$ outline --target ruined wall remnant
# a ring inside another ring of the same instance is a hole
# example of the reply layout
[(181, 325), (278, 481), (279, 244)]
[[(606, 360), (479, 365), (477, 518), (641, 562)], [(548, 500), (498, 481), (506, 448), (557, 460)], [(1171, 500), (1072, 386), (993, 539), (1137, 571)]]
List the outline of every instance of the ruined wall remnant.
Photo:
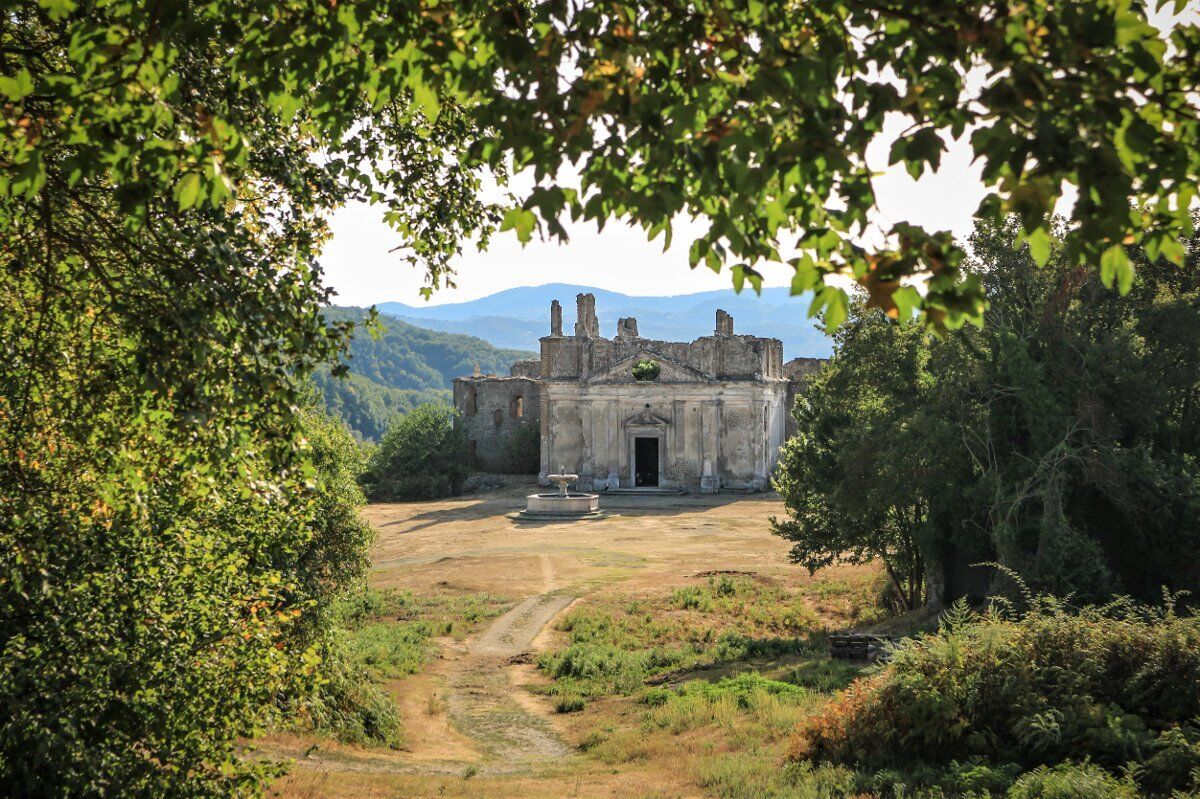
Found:
[(563, 335), (562, 319), (562, 307), (558, 300), (553, 300), (551, 304), (551, 336), (560, 337)]
[(540, 361), (536, 359), (528, 359), (514, 362), (510, 368), (510, 377), (516, 377), (537, 378), (540, 374)]
[[(513, 376), (509, 377), (460, 377), (453, 380), (453, 394), (454, 406), (459, 412), (458, 424), (465, 430), (470, 448), (477, 460), (476, 466), (486, 472), (503, 472), (508, 468), (505, 459), (505, 444), (517, 428), (526, 425), (540, 426), (539, 419), (541, 405), (538, 381), (533, 377)], [(514, 363), (513, 372), (526, 371), (526, 364), (538, 364), (534, 361)]]
[(575, 336), (582, 338), (596, 338), (600, 337), (599, 325), (595, 310), (595, 298), (592, 293), (577, 294), (577, 320), (575, 326)]
[(637, 321), (636, 318), (630, 317), (628, 318), (621, 318), (618, 320), (616, 336), (618, 339), (637, 338), (639, 337)]
[(732, 316), (723, 310), (719, 309), (716, 312), (716, 325), (714, 335), (718, 337), (730, 337), (734, 335), (733, 320)]
[(822, 358), (793, 358), (782, 366), (783, 375), (788, 381), (788, 389), (786, 397), (787, 418), (785, 431), (787, 439), (793, 437), (798, 431), (798, 424), (792, 412), (794, 408), (797, 395), (801, 392), (808, 377), (817, 374), (828, 361)]

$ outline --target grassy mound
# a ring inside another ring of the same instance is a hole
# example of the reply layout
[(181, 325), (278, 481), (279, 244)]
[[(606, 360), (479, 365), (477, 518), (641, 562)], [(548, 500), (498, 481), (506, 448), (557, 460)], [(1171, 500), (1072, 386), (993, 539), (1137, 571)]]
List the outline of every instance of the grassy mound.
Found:
[[(800, 653), (810, 649), (809, 637), (820, 632), (820, 620), (806, 605), (802, 597), (771, 584), (750, 578), (721, 576), (699, 584), (675, 590), (671, 595), (637, 599), (615, 598), (572, 610), (558, 623), (557, 629), (568, 634), (568, 646), (540, 657), (539, 666), (555, 682), (546, 690), (555, 695), (584, 699), (637, 693), (649, 680), (693, 669)], [(572, 710), (579, 709), (574, 701), (563, 707)]]

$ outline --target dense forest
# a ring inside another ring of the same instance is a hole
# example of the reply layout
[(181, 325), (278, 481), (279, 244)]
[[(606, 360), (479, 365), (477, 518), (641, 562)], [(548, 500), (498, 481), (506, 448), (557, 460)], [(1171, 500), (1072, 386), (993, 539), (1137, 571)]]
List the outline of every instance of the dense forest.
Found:
[[(453, 378), (472, 374), (477, 365), (482, 373), (506, 374), (514, 361), (536, 356), (531, 352), (497, 348), (479, 338), (424, 329), (385, 315), (380, 315), (375, 326), (358, 326), (350, 342), (347, 374), (336, 378), (328, 368), (317, 369), (313, 377), (329, 412), (340, 418), (363, 440), (380, 441), (392, 417), (409, 411), (425, 402), (450, 402), (450, 389)], [(369, 312), (356, 308), (331, 308), (326, 312), (332, 320), (362, 322)]]

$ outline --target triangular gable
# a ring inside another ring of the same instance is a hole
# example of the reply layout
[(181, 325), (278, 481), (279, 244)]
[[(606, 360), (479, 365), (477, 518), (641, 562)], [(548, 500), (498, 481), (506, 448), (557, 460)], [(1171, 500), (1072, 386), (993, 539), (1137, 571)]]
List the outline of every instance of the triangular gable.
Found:
[(708, 382), (710, 377), (696, 369), (665, 357), (658, 353), (648, 350), (639, 350), (636, 354), (619, 360), (608, 368), (594, 374), (587, 379), (589, 383), (639, 382), (632, 375), (633, 365), (642, 360), (652, 360), (660, 364), (660, 375), (655, 382)]
[(665, 427), (670, 425), (670, 421), (654, 413), (648, 407), (642, 411), (624, 419), (622, 425), (624, 427)]

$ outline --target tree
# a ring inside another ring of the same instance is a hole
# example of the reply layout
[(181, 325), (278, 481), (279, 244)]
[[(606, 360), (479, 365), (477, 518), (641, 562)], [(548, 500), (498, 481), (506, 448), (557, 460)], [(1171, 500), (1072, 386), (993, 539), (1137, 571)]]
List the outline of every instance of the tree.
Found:
[(506, 471), (511, 474), (537, 475), (540, 468), (541, 444), (541, 433), (539, 425), (527, 422), (515, 426), (502, 442), (503, 459)]
[(933, 491), (946, 490), (945, 443), (931, 440), (946, 431), (924, 412), (933, 390), (928, 334), (919, 327), (893, 325), (883, 314), (859, 307), (835, 336), (835, 354), (823, 370), (807, 378), (794, 410), (798, 433), (783, 446), (773, 484), (784, 499), (788, 520), (773, 520), (773, 532), (793, 542), (790, 558), (814, 572), (839, 560), (855, 563), (882, 560), (900, 605), (908, 610), (922, 603), (930, 552), (929, 514)]
[(375, 536), (374, 529), (359, 516), (366, 500), (358, 481), (366, 466), (365, 452), (342, 423), (318, 410), (319, 399), (314, 391), (308, 398), (300, 417), (300, 423), (315, 474), (312, 480), (313, 503), (311, 508), (310, 537), (295, 554), (275, 564), (283, 574), (293, 575), (293, 604), (308, 610), (300, 616), (293, 635), (299, 635), (306, 646), (316, 642), (331, 629), (334, 602), (352, 588), (357, 588), (365, 578), (369, 563), (368, 548)]
[(1036, 270), (1015, 220), (1004, 226), (980, 224), (973, 236), (973, 269), (991, 306), (989, 325), (937, 338), (916, 325), (891, 323), (881, 311), (858, 308), (838, 336), (835, 356), (802, 390), (795, 409), (800, 433), (784, 447), (776, 483), (784, 498), (789, 518), (776, 523), (776, 532), (795, 542), (792, 558), (813, 569), (837, 560), (882, 559), (911, 606), (923, 594), (932, 602), (972, 591), (966, 564), (994, 560), (1021, 574), (1035, 589), (1099, 600), (1121, 591), (1149, 600), (1163, 589), (1196, 590), (1200, 564), (1196, 558), (1200, 480), (1193, 458), (1200, 449), (1200, 420), (1194, 399), (1200, 395), (1200, 364), (1193, 347), (1200, 287), (1194, 268), (1200, 253), (1196, 240), (1187, 241), (1187, 270), (1151, 261), (1134, 248), (1126, 256), (1139, 266), (1128, 297), (1114, 297), (1093, 273), (1073, 265), (1053, 239), (1049, 266)]
[(444, 404), (426, 404), (395, 420), (372, 456), (370, 467), (364, 478), (369, 496), (374, 500), (387, 501), (441, 498), (459, 493), (469, 470), (469, 455), (466, 435), (463, 429), (455, 424), (456, 412)]
[[(0, 165), (0, 413), (0, 749), (0, 792), (15, 796), (236, 796), (256, 794), (274, 767), (239, 755), (237, 741), (262, 729), (282, 697), (303, 691), (316, 669), (315, 614), (353, 559), (315, 574), (299, 571), (323, 557), (320, 548), (356, 531), (330, 520), (299, 409), (303, 380), (317, 364), (337, 365), (347, 327), (327, 324), (317, 259), (326, 209), (357, 197), (389, 192), (409, 209), (404, 224), (438, 221), (421, 246), (431, 256), (450, 241), (441, 236), (482, 209), (440, 147), (456, 137), (453, 114), (442, 115), (435, 130), (392, 107), (375, 112), (363, 89), (370, 76), (340, 85), (354, 93), (331, 104), (336, 83), (299, 84), (308, 111), (285, 114), (283, 94), (235, 65), (269, 50), (269, 4), (56, 4), (8, 4), (0, 20)], [(402, 146), (408, 171), (400, 183), (384, 174), (376, 185), (324, 146), (337, 140), (357, 161)], [(332, 119), (359, 120), (370, 113), (382, 124), (349, 137)]]

